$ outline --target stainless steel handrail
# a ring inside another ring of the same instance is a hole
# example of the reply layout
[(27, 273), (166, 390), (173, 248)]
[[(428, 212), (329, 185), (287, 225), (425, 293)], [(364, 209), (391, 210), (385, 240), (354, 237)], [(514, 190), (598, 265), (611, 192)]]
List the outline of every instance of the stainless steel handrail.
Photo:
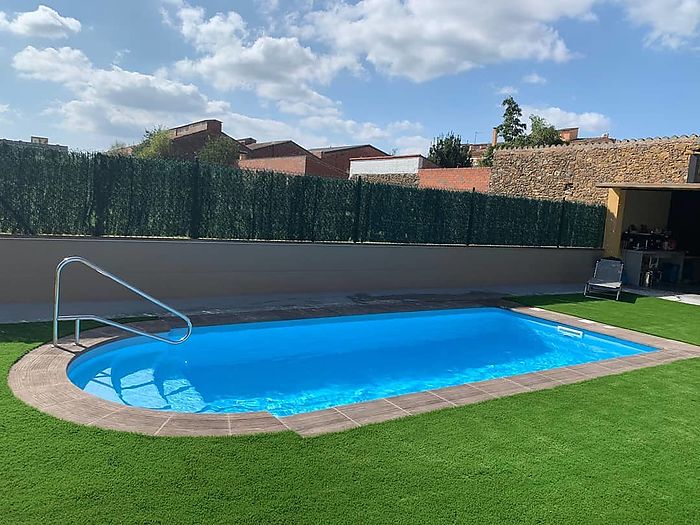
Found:
[[(55, 273), (54, 292), (53, 327), (53, 345), (58, 347), (58, 321), (75, 321), (75, 344), (80, 345), (80, 320), (91, 320), (115, 327), (134, 334), (143, 336), (170, 344), (177, 345), (183, 343), (190, 337), (192, 330), (192, 323), (187, 316), (158, 300), (84, 258), (77, 256), (72, 256), (64, 259), (57, 265)], [(183, 320), (187, 324), (186, 334), (177, 340), (170, 339), (153, 334), (107, 319), (93, 315), (69, 315), (63, 316), (59, 315), (60, 289), (60, 279), (63, 268), (74, 263), (79, 263), (84, 265), (135, 293), (145, 299), (162, 308)]]

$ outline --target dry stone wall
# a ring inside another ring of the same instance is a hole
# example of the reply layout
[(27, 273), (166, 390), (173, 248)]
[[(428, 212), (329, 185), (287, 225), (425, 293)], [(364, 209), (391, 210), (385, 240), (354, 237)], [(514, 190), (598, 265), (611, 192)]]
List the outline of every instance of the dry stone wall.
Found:
[(607, 199), (607, 189), (596, 188), (596, 184), (604, 182), (631, 183), (683, 183), (687, 181), (690, 154), (700, 153), (700, 136), (670, 137), (600, 144), (569, 145), (538, 148), (502, 149), (495, 152), (489, 191), (496, 194), (543, 199), (561, 199), (565, 197), (570, 200), (594, 204), (605, 204)]

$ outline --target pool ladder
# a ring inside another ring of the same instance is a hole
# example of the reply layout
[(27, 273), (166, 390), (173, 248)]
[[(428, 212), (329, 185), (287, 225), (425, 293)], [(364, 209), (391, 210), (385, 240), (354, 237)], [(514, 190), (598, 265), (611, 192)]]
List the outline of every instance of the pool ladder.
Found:
[[(84, 258), (77, 256), (72, 256), (64, 259), (58, 264), (55, 271), (53, 317), (53, 346), (58, 347), (58, 321), (75, 321), (75, 344), (80, 345), (80, 324), (82, 320), (91, 320), (117, 328), (133, 334), (142, 336), (173, 345), (183, 344), (190, 336), (192, 331), (192, 324), (189, 318), (185, 315), (151, 296)], [(76, 263), (84, 265), (124, 287), (145, 299), (169, 312), (183, 320), (187, 326), (185, 334), (178, 339), (171, 339), (147, 332), (95, 315), (59, 315), (60, 291), (60, 280), (62, 270), (67, 266)]]

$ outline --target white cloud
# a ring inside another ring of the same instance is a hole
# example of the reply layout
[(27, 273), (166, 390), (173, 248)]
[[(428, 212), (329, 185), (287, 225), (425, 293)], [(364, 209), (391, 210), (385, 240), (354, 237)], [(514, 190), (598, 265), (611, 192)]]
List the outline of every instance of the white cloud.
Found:
[(174, 14), (167, 14), (170, 23), (175, 23), (184, 38), (194, 46), (200, 56), (177, 61), (174, 72), (184, 77), (199, 76), (218, 88), (224, 90), (244, 89), (254, 91), (260, 98), (277, 101), (280, 111), (298, 114), (302, 111), (312, 114), (326, 114), (337, 104), (312, 88), (313, 84), (326, 84), (341, 70), (353, 65), (352, 59), (339, 55), (321, 55), (302, 45), (296, 37), (273, 37), (267, 35), (252, 37), (246, 23), (238, 13), (231, 11), (206, 18), (204, 9), (183, 3)]
[(498, 0), (471, 6), (462, 0), (444, 0), (436, 7), (434, 0), (362, 0), (355, 4), (342, 1), (332, 2), (327, 9), (310, 12), (295, 32), (299, 35), (316, 38), (329, 44), (338, 53), (349, 54), (362, 58), (379, 70), (395, 76), (404, 76), (418, 82), (469, 70), (482, 65), (516, 60), (567, 61), (572, 55), (563, 39), (553, 26), (554, 22), (569, 18), (589, 21), (595, 0), (525, 0), (518, 2)]
[(557, 128), (578, 127), (583, 131), (591, 133), (600, 133), (609, 131), (611, 124), (610, 118), (600, 113), (590, 112), (577, 113), (563, 110), (558, 107), (543, 107), (539, 108), (530, 106), (523, 106), (522, 109), (524, 118), (528, 120), (530, 115), (537, 115), (542, 117)]
[(423, 128), (421, 124), (409, 121), (402, 121), (392, 122), (383, 127), (371, 122), (358, 122), (351, 119), (344, 119), (339, 117), (325, 116), (313, 116), (302, 119), (301, 124), (303, 127), (313, 130), (321, 131), (341, 137), (352, 137), (355, 141), (368, 142), (376, 141), (389, 142), (393, 142), (395, 136), (412, 131), (419, 131)]
[(165, 22), (176, 28), (195, 49), (197, 56), (178, 60), (172, 71), (181, 78), (201, 78), (217, 89), (226, 91), (245, 90), (253, 91), (264, 102), (273, 101), (281, 113), (298, 117), (300, 132), (329, 135), (332, 142), (392, 140), (395, 135), (419, 128), (418, 124), (402, 122), (381, 126), (371, 122), (359, 122), (343, 117), (340, 104), (318, 91), (318, 86), (325, 86), (344, 70), (357, 71), (358, 63), (352, 54), (341, 52), (322, 54), (302, 44), (297, 36), (275, 36), (254, 34), (240, 15), (234, 11), (208, 16), (202, 7), (191, 5), (183, 1), (176, 3), (174, 11), (166, 9), (164, 16)]
[(114, 66), (110, 69), (95, 68), (82, 51), (66, 47), (38, 49), (28, 46), (14, 56), (13, 66), (23, 77), (54, 82), (67, 88), (73, 95), (73, 99), (63, 102), (56, 102), (44, 114), (59, 116), (62, 126), (71, 131), (93, 133), (114, 139), (135, 140), (142, 134), (144, 129), (159, 125), (173, 126), (204, 118), (219, 118), (225, 122), (227, 132), (234, 135), (257, 136), (263, 141), (286, 136), (292, 136), (300, 140), (310, 140), (310, 136), (285, 123), (269, 119), (257, 119), (233, 112), (226, 101), (208, 99), (197, 86), (172, 80), (161, 74), (150, 75), (126, 70)]
[(30, 37), (57, 38), (64, 38), (81, 30), (81, 24), (77, 19), (69, 17), (64, 17), (52, 9), (41, 4), (35, 11), (18, 13), (11, 20), (5, 12), (0, 11), (0, 31), (7, 31), (19, 36)]
[(278, 10), (280, 6), (279, 0), (256, 0), (256, 4), (258, 5), (258, 9), (262, 12), (266, 14), (270, 14)]
[(419, 135), (413, 135), (409, 136), (405, 136), (399, 137), (394, 141), (398, 155), (421, 154), (425, 155), (428, 153), (432, 140), (429, 138)]
[(700, 0), (618, 0), (623, 3), (631, 20), (638, 25), (648, 26), (652, 29), (647, 36), (647, 44), (656, 44), (673, 49), (677, 49), (698, 37), (698, 33), (700, 29)]
[(545, 84), (547, 83), (547, 79), (541, 76), (535, 72), (532, 73), (524, 76), (522, 80), (524, 83), (533, 84)]
[(503, 86), (497, 90), (497, 94), (501, 95), (510, 96), (511, 96), (518, 93), (518, 89), (516, 87), (512, 86)]
[(0, 123), (9, 123), (11, 120), (10, 116), (11, 112), (11, 110), (9, 104), (0, 104)]
[(82, 51), (68, 47), (38, 49), (32, 46), (28, 46), (13, 57), (12, 64), (22, 77), (38, 80), (43, 80), (66, 84), (78, 84), (86, 82), (91, 73), (92, 64)]
[(114, 55), (114, 57), (112, 61), (112, 64), (117, 65), (121, 64), (122, 62), (131, 51), (127, 48), (117, 50)]

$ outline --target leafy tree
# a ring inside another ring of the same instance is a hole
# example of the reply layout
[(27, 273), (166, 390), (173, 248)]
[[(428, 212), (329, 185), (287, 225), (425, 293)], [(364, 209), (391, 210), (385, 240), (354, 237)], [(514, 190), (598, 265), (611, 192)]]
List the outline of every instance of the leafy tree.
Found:
[(494, 154), (496, 147), (495, 145), (489, 145), (486, 151), (482, 157), (479, 163), (479, 167), (489, 167), (493, 166)]
[(462, 143), (460, 135), (451, 132), (444, 135), (438, 136), (431, 145), (428, 158), (437, 165), (442, 168), (470, 167), (472, 165), (471, 158), (467, 145)]
[(161, 126), (146, 131), (144, 135), (143, 140), (139, 145), (135, 146), (133, 152), (137, 157), (146, 158), (172, 158), (173, 154), (172, 141), (168, 130)]
[(505, 144), (511, 144), (525, 134), (526, 126), (520, 119), (522, 116), (522, 110), (513, 97), (510, 96), (503, 100), (502, 105), (505, 109), (503, 116), (503, 122), (497, 127), (498, 133), (504, 140)]
[(199, 152), (197, 157), (200, 161), (213, 164), (219, 164), (231, 166), (235, 166), (239, 158), (239, 146), (238, 142), (231, 138), (226, 136), (208, 137), (203, 147)]
[(530, 132), (522, 141), (524, 146), (539, 146), (558, 145), (564, 143), (555, 127), (547, 122), (544, 118), (536, 115), (531, 115), (530, 118), (531, 123), (530, 128)]
[(550, 124), (542, 117), (535, 115), (530, 115), (530, 132), (526, 134), (526, 126), (521, 121), (522, 111), (513, 97), (508, 97), (501, 103), (505, 108), (502, 124), (497, 127), (498, 134), (503, 137), (504, 142), (489, 147), (480, 162), (480, 166), (489, 167), (493, 165), (494, 153), (497, 148), (558, 145), (563, 143), (559, 133), (554, 126)]
[(106, 153), (112, 156), (118, 156), (125, 155), (126, 153), (127, 144), (121, 141), (116, 140), (109, 148)]

